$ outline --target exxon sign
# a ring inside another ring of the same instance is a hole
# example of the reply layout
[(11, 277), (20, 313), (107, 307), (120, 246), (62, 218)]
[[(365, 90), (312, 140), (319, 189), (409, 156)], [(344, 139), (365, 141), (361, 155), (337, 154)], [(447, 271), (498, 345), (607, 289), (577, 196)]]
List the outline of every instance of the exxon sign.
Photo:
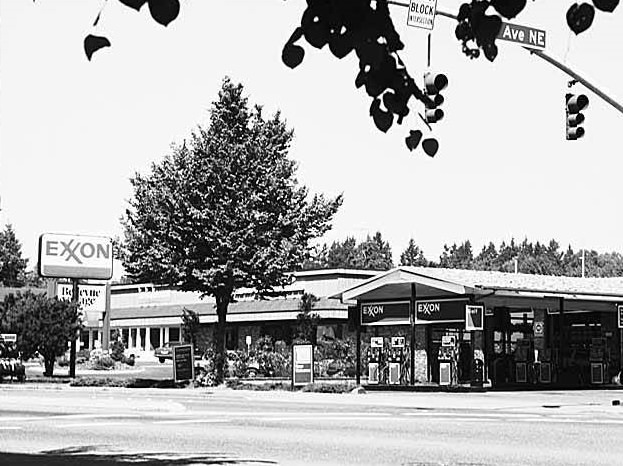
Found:
[(57, 278), (76, 278), (108, 280), (112, 278), (113, 268), (113, 253), (112, 240), (107, 237), (44, 233), (39, 238), (39, 272), (42, 277)]

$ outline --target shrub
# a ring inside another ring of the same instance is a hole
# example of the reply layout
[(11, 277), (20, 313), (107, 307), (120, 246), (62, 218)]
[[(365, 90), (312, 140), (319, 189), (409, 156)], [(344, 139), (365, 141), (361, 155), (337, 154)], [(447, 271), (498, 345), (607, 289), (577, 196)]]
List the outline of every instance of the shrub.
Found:
[(94, 370), (109, 370), (115, 367), (115, 361), (108, 355), (100, 355), (102, 356), (97, 356), (93, 358), (90, 362), (90, 368)]
[(339, 383), (324, 383), (320, 382), (306, 385), (300, 390), (303, 392), (328, 393), (346, 393), (351, 391), (356, 388), (356, 384), (351, 382)]

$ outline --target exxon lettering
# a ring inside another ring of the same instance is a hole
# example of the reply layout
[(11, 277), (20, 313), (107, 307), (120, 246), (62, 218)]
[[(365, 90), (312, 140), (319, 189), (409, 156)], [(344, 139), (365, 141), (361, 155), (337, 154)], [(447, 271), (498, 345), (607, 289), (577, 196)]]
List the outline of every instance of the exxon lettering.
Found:
[(363, 307), (363, 314), (373, 318), (384, 313), (384, 309), (382, 305), (369, 305)]
[(59, 256), (64, 258), (68, 263), (71, 259), (79, 264), (83, 264), (83, 259), (89, 259), (93, 258), (102, 259), (111, 259), (111, 251), (110, 244), (95, 244), (88, 242), (82, 242), (72, 239), (68, 241), (46, 241), (45, 254), (49, 256)]
[(429, 315), (433, 313), (439, 313), (440, 311), (440, 303), (429, 302), (424, 302), (426, 303), (418, 303), (418, 313)]

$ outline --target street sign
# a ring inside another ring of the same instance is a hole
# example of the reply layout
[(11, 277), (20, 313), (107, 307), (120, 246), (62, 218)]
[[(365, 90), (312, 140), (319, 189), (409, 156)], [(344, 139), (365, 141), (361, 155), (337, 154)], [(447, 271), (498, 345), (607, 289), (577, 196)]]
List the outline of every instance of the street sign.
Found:
[(0, 334), (0, 342), (14, 342), (14, 344), (17, 340), (17, 335), (13, 333), (3, 333), (5, 334)]
[(194, 357), (192, 345), (181, 345), (173, 347), (173, 377), (175, 382), (194, 379)]
[(113, 250), (111, 238), (105, 237), (45, 233), (39, 237), (39, 273), (42, 277), (57, 278), (67, 278), (100, 279), (107, 280), (112, 278), (113, 268)]
[(480, 305), (465, 305), (465, 330), (484, 330), (484, 306)]
[(408, 25), (429, 30), (432, 30), (434, 26), (434, 20), (436, 12), (436, 6), (437, 0), (410, 0), (407, 22)]
[(293, 345), (292, 376), (292, 386), (300, 385), (304, 385), (309, 383), (313, 383), (313, 346), (310, 344), (304, 344), (300, 345)]
[(544, 50), (546, 46), (546, 31), (534, 28), (502, 22), (502, 25), (498, 34), (497, 38), (503, 40), (518, 43), (526, 47)]

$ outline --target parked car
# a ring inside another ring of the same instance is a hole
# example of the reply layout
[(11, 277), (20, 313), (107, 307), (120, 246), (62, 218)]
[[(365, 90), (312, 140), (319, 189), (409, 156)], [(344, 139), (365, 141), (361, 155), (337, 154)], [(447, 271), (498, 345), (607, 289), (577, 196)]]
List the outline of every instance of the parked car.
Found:
[(166, 342), (163, 346), (156, 348), (154, 352), (155, 356), (159, 361), (160, 363), (164, 363), (168, 359), (172, 360), (173, 356), (173, 347), (178, 346), (183, 344), (183, 342), (177, 341), (173, 341), (171, 342)]

